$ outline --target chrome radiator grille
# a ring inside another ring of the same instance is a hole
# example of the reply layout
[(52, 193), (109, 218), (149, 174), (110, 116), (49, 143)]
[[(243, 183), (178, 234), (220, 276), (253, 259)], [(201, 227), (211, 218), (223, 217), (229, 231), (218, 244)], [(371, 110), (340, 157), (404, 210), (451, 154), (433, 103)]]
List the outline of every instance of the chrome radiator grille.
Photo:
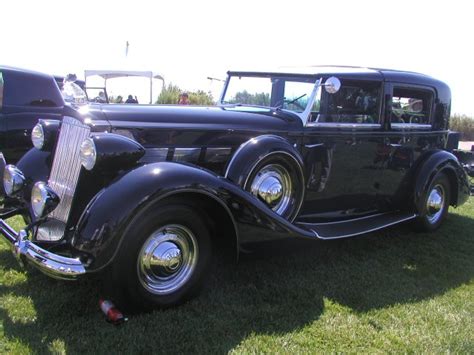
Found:
[(71, 117), (65, 117), (63, 118), (52, 168), (48, 184), (56, 193), (61, 200), (59, 204), (49, 216), (66, 224), (69, 216), (75, 191), (78, 181), (81, 169), (81, 165), (79, 153), (81, 142), (90, 135), (90, 127)]

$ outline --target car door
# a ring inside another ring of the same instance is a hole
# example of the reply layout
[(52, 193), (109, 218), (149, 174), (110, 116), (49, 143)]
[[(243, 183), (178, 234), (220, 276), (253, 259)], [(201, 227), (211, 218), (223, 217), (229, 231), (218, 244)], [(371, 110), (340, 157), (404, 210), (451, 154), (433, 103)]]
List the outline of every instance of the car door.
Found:
[(386, 204), (403, 208), (407, 197), (411, 190), (410, 176), (417, 161), (426, 151), (441, 146), (446, 133), (443, 129), (433, 129), (433, 122), (436, 91), (432, 88), (427, 86), (388, 82), (385, 89), (388, 94), (391, 103), (385, 113), (385, 120), (389, 129), (384, 143), (386, 154), (384, 158), (382, 179), (380, 192)]
[(329, 94), (322, 89), (319, 111), (313, 113), (305, 128), (303, 142), (303, 153), (307, 170), (307, 186), (305, 203), (302, 212), (302, 217), (346, 217), (369, 213), (378, 209), (377, 203), (381, 172), (377, 168), (377, 154), (381, 143), (383, 143), (384, 135), (380, 120), (382, 107), (382, 83), (378, 81), (348, 80), (342, 79), (341, 89), (335, 94)]

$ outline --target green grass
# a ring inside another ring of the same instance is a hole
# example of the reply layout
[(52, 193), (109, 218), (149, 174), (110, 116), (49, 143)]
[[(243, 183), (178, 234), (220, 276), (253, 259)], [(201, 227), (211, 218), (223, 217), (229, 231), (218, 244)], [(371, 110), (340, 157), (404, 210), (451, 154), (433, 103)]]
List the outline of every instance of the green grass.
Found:
[(413, 233), (406, 224), (360, 238), (330, 242), (287, 241), (263, 245), (252, 255), (242, 257), (238, 265), (218, 263), (208, 285), (199, 298), (180, 307), (132, 317), (129, 322), (119, 327), (106, 323), (98, 308), (98, 287), (92, 280), (70, 283), (52, 280), (35, 271), (24, 272), (17, 264), (4, 242), (0, 243), (0, 353), (65, 353), (157, 352), (162, 353), (242, 352), (246, 353), (359, 352), (436, 352), (474, 353), (474, 198), (460, 209), (452, 209), (448, 220), (438, 232), (431, 234)]

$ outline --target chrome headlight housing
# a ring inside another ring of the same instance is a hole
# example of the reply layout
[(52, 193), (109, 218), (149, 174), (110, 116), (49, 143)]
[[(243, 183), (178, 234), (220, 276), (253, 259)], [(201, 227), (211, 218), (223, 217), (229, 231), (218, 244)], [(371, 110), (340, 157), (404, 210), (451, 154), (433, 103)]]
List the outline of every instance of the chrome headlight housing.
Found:
[(59, 203), (59, 198), (55, 192), (44, 182), (36, 182), (31, 192), (31, 206), (34, 214), (37, 218), (41, 218), (51, 212)]
[(34, 127), (31, 133), (31, 140), (35, 148), (40, 150), (47, 151), (52, 150), (56, 141), (57, 135), (60, 125), (60, 120), (43, 119), (39, 119), (38, 123)]
[(94, 167), (96, 162), (97, 156), (97, 152), (96, 147), (92, 138), (86, 138), (82, 143), (80, 147), (80, 159), (82, 164), (86, 170), (92, 170)]
[(40, 150), (44, 147), (45, 137), (45, 135), (43, 127), (41, 123), (37, 123), (34, 127), (31, 134), (31, 139), (34, 146), (36, 148)]
[(10, 164), (5, 167), (3, 179), (4, 188), (5, 192), (8, 196), (12, 196), (23, 188), (25, 182), (25, 178), (23, 173), (15, 166)]

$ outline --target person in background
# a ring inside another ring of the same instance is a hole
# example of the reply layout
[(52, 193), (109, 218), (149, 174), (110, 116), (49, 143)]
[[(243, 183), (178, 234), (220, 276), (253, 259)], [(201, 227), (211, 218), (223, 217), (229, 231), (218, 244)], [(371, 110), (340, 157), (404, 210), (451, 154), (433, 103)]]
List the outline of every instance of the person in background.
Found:
[(132, 104), (137, 104), (138, 102), (138, 101), (135, 97), (135, 100), (132, 95), (128, 95), (128, 97), (126, 101), (125, 102), (125, 103)]
[(98, 96), (95, 101), (99, 103), (107, 103), (107, 99), (104, 92), (102, 91), (100, 91)]
[(178, 104), (181, 105), (190, 105), (189, 97), (187, 93), (185, 92), (184, 92), (180, 94)]

